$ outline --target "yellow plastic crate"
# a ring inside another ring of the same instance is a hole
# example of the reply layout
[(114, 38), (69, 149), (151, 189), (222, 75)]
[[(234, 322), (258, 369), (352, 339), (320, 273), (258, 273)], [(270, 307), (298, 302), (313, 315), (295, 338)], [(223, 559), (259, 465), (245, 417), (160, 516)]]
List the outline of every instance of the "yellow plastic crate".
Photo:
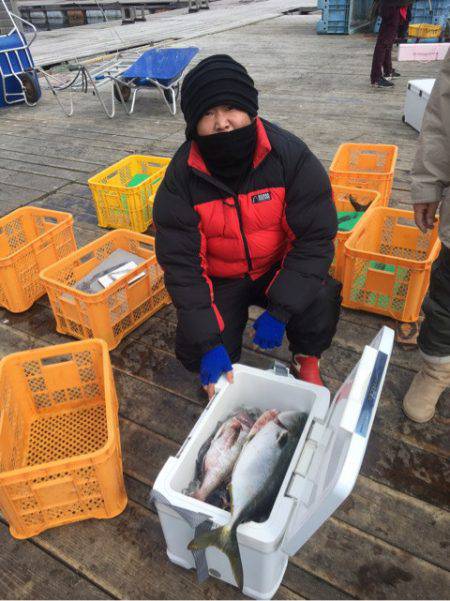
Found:
[(436, 38), (440, 36), (442, 31), (442, 25), (437, 25), (429, 24), (423, 23), (425, 24), (410, 24), (408, 28), (408, 37), (421, 38)]
[[(350, 198), (358, 205), (364, 207), (368, 207), (363, 214), (358, 224), (363, 220), (369, 219), (373, 208), (381, 205), (381, 196), (379, 192), (371, 190), (366, 190), (342, 186), (333, 186), (333, 200), (338, 212), (342, 211), (356, 213), (356, 210), (352, 204)], [(339, 281), (343, 283), (345, 262), (344, 249), (344, 245), (346, 241), (350, 236), (353, 230), (347, 231), (338, 231), (337, 235), (334, 241), (335, 249), (335, 256), (330, 269), (330, 275)]]
[(423, 300), (428, 289), (432, 264), (439, 254), (440, 248), (437, 222), (433, 229), (424, 234), (415, 225), (414, 212), (382, 207), (371, 210), (370, 219), (366, 219), (355, 226), (352, 234), (345, 243), (345, 261), (343, 295), (343, 306), (389, 316), (394, 319), (405, 322), (417, 322)]
[(152, 211), (155, 194), (165, 174), (166, 169), (170, 162), (170, 158), (152, 156), (136, 155), (130, 155), (91, 178), (88, 181), (96, 208), (99, 227), (124, 228), (139, 232), (144, 232), (152, 222)]
[(73, 231), (73, 216), (68, 213), (27, 206), (16, 210), (0, 219), (0, 305), (12, 312), (22, 312), (30, 308), (35, 301), (45, 294), (45, 289), (39, 277), (39, 272), (45, 267), (64, 257), (77, 249)]
[[(157, 311), (170, 302), (170, 298), (164, 286), (163, 272), (157, 262), (154, 249), (154, 238), (128, 230), (116, 230), (103, 236), (42, 271), (40, 275), (45, 285), (56, 321), (57, 331), (80, 339), (91, 338), (101, 338), (107, 342), (109, 349), (115, 348), (125, 336)], [(140, 264), (128, 274), (100, 292), (92, 294), (76, 289), (75, 284), (111, 254), (119, 248), (144, 258), (144, 262)], [(135, 280), (144, 271), (145, 276)]]
[(387, 207), (392, 187), (398, 151), (397, 146), (393, 145), (348, 143), (343, 143), (339, 148), (332, 162), (330, 169), (330, 179), (333, 185), (346, 186), (378, 191), (381, 195), (381, 204)]
[(122, 512), (127, 503), (123, 477), (118, 418), (118, 405), (108, 350), (105, 342), (98, 339), (36, 349), (9, 355), (0, 362), (0, 509), (9, 524), (11, 534), (17, 538), (29, 538), (49, 528), (89, 518), (111, 518)]

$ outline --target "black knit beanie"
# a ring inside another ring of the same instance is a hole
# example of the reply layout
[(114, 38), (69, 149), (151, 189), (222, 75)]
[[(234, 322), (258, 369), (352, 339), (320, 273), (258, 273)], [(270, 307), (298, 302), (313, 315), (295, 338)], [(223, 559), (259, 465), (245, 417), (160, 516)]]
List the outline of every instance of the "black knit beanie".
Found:
[(258, 92), (254, 85), (253, 79), (249, 76), (245, 67), (227, 55), (216, 54), (206, 58), (188, 72), (182, 83), (180, 105), (186, 121), (186, 138), (191, 139), (195, 132), (198, 121), (208, 109), (221, 105), (229, 105), (248, 113), (250, 117), (256, 117), (258, 110)]

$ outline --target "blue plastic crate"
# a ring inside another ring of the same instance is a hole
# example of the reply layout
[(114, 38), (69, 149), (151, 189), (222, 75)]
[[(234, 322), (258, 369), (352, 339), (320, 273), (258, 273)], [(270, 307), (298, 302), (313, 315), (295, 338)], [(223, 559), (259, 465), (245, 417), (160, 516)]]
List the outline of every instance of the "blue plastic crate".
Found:
[(437, 0), (433, 1), (431, 7), (431, 12), (428, 1), (423, 1), (419, 0), (414, 3), (412, 9), (412, 17), (423, 16), (450, 16), (450, 0)]
[(364, 28), (370, 27), (372, 20), (370, 16), (372, 0), (318, 0), (319, 6), (322, 10), (322, 19), (317, 26), (317, 33), (349, 34), (357, 32)]
[(331, 22), (339, 22), (346, 23), (348, 18), (348, 12), (346, 8), (341, 8), (343, 9), (323, 10), (322, 15), (322, 19), (326, 22), (330, 23)]
[(348, 28), (347, 23), (343, 22), (337, 22), (320, 20), (317, 24), (316, 28), (317, 34), (348, 34)]
[(447, 18), (449, 18), (445, 15), (446, 16), (437, 16), (433, 17), (432, 23), (438, 25), (440, 25), (445, 29), (447, 22)]
[(324, 9), (345, 8), (349, 9), (350, 1), (348, 0), (319, 0), (318, 7)]
[[(437, 10), (446, 10), (444, 9), (450, 10), (450, 0), (432, 0), (431, 5), (431, 11), (433, 12)], [(415, 0), (412, 8), (413, 12), (417, 10), (430, 10), (430, 6), (428, 0)]]
[(413, 24), (420, 24), (422, 23), (433, 24), (433, 17), (431, 16), (423, 17), (425, 16), (414, 17), (414, 15), (411, 19), (410, 23)]
[(433, 11), (431, 14), (427, 9), (420, 10), (412, 12), (412, 17), (415, 18), (420, 18), (424, 17), (425, 18), (430, 17), (441, 16), (445, 17), (450, 16), (447, 10), (445, 9)]

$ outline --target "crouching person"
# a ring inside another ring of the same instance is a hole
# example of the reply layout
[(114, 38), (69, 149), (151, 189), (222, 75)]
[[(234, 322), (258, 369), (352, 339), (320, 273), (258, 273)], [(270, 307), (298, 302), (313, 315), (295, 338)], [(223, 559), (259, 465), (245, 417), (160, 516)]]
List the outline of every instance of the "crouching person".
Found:
[(211, 397), (214, 393), (214, 385), (223, 373), (232, 381), (232, 363), (239, 361), (249, 305), (259, 305), (267, 310), (255, 321), (254, 343), (263, 349), (272, 349), (281, 345), (285, 332), (290, 344), (293, 372), (299, 379), (322, 385), (319, 369), (319, 357), (330, 345), (335, 332), (340, 308), (340, 284), (327, 275), (334, 253), (333, 241), (337, 230), (337, 219), (328, 177), (320, 162), (299, 138), (258, 116), (258, 93), (245, 68), (227, 55), (214, 55), (205, 59), (186, 75), (181, 90), (181, 106), (186, 122), (186, 141), (175, 154), (155, 199), (156, 255), (165, 273), (165, 282), (177, 310), (176, 356), (189, 371), (200, 372), (201, 382)]

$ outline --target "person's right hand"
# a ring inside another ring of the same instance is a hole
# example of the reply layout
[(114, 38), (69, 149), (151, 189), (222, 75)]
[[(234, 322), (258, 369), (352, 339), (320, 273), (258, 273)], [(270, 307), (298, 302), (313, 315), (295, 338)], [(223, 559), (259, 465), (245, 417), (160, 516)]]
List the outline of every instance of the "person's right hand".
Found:
[(423, 232), (421, 233), (426, 233), (428, 229), (433, 229), (436, 218), (436, 213), (440, 202), (430, 202), (428, 203), (414, 203), (414, 214), (415, 220), (417, 227)]
[(225, 373), (227, 379), (230, 383), (233, 382), (233, 374), (231, 362), (228, 353), (223, 345), (219, 345), (204, 354), (201, 360), (200, 376), (203, 387), (207, 393), (210, 400), (215, 394), (215, 385), (222, 374)]

